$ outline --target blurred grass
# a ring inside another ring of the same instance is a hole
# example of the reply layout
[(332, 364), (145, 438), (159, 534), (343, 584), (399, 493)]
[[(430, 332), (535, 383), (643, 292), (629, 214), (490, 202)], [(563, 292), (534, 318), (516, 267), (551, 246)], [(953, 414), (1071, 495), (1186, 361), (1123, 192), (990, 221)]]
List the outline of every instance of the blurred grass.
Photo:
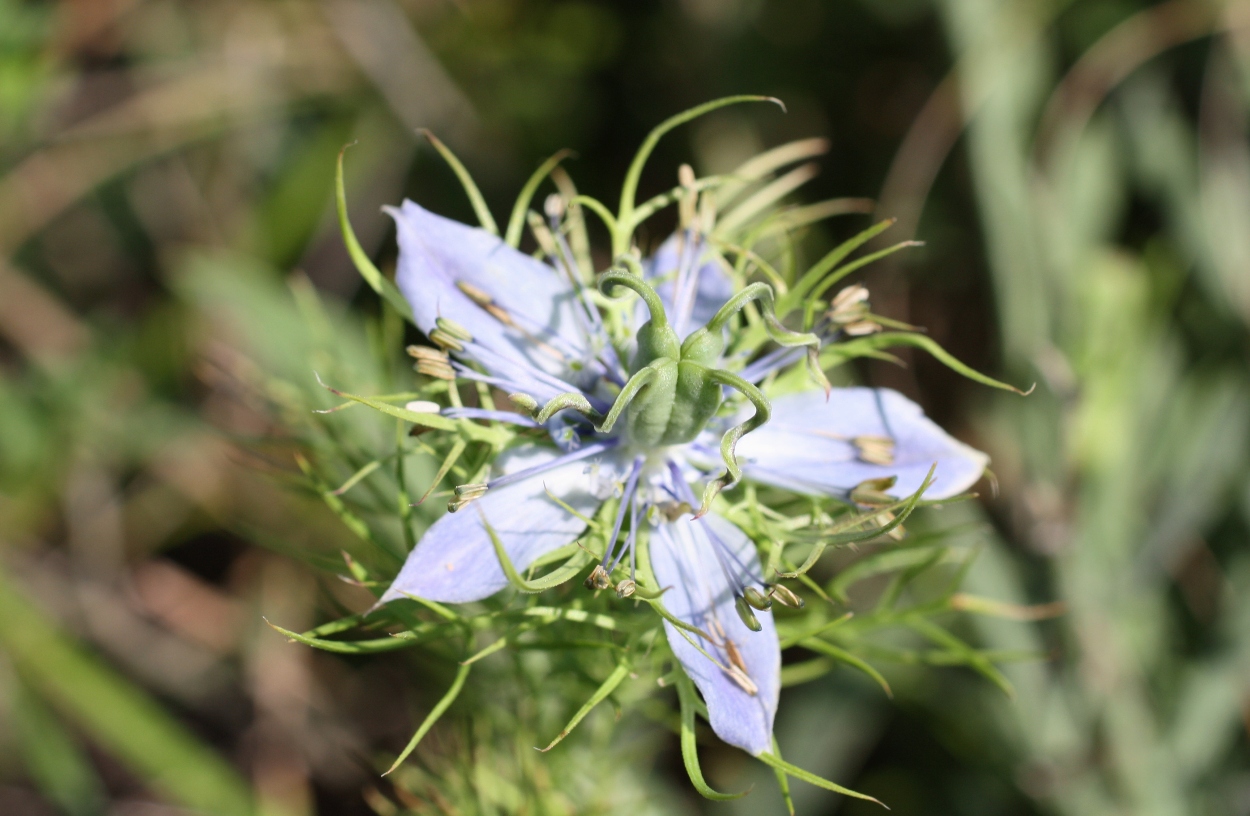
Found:
[[(311, 452), (329, 489), (394, 446), (394, 426), (354, 408), (313, 423), (306, 409), (334, 405), (310, 373), (360, 394), (406, 388), (401, 331), (362, 289), (335, 232), (330, 197), (335, 152), (353, 138), (348, 192), (358, 236), (385, 268), (394, 255), (378, 206), (409, 194), (444, 214), (473, 220), (451, 174), (418, 150), (413, 127), (430, 126), (466, 160), (498, 217), (531, 167), (562, 146), (581, 153), (569, 167), (583, 190), (609, 198), (641, 134), (670, 112), (724, 93), (765, 92), (787, 100), (787, 118), (726, 111), (661, 147), (642, 185), (657, 192), (691, 155), (704, 173), (727, 169), (760, 146), (799, 136), (831, 136), (835, 147), (812, 196), (873, 195), (928, 247), (865, 277), (879, 312), (920, 324), (970, 365), (1040, 386), (1026, 401), (970, 389), (920, 357), (906, 371), (868, 365), (859, 376), (915, 395), (944, 424), (993, 454), (1000, 497), (943, 511), (942, 524), (990, 522), (993, 540), (970, 577), (973, 592), (1018, 603), (1065, 600), (1072, 613), (1036, 628), (985, 621), (965, 633), (990, 648), (1046, 652), (1050, 661), (1009, 667), (1015, 701), (959, 670), (889, 669), (895, 704), (849, 672), (789, 690), (777, 734), (786, 757), (888, 798), (896, 813), (1250, 813), (1248, 557), (1247, 326), (1250, 321), (1250, 3), (955, 0), (833, 4), (793, 0), (621, 4), (512, 0), (469, 3), (119, 0), (52, 3), (0, 0), (0, 558), (9, 582), (0, 594), (0, 812), (121, 813), (153, 799), (211, 812), (389, 813), (450, 797), (471, 812), (513, 812), (527, 783), (561, 806), (615, 792), (620, 810), (692, 810), (667, 784), (677, 753), (590, 717), (596, 749), (630, 759), (606, 769), (575, 753), (536, 762), (514, 740), (560, 717), (510, 701), (518, 719), (447, 727), (399, 789), (376, 781), (375, 754), (396, 751), (449, 684), (437, 661), (418, 654), (364, 663), (301, 653), (259, 624), (261, 613), (311, 625), (321, 610), (360, 606), (367, 593), (313, 577), (347, 553), (369, 566), (403, 551), (398, 527), (376, 542), (355, 537), (300, 478), (292, 454)], [(737, 788), (746, 767), (734, 753), (703, 747), (710, 783)], [(802, 813), (834, 812), (838, 799), (796, 782)], [(435, 464), (417, 453), (404, 462), (410, 480), (423, 485)], [(765, 807), (766, 775), (750, 798), (712, 809)], [(813, 230), (807, 251), (820, 251), (840, 234)]]

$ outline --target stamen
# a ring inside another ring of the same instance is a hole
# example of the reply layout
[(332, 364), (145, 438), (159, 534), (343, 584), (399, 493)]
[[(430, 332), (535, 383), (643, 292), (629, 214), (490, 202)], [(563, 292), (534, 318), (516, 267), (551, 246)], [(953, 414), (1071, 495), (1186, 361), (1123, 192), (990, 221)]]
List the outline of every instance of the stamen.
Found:
[(892, 504), (896, 500), (884, 491), (892, 488), (898, 479), (893, 476), (881, 478), (869, 479), (858, 483), (850, 492), (849, 497), (855, 503), (868, 506), (880, 506)]
[(448, 503), (448, 512), (453, 513), (457, 512), (465, 506), (484, 495), (485, 495), (489, 488), (488, 484), (476, 483), (457, 486), (454, 490), (456, 497)]
[(636, 582), (632, 579), (626, 579), (617, 584), (616, 591), (619, 598), (624, 599), (633, 595), (636, 591)]
[(751, 631), (758, 632), (762, 630), (762, 625), (743, 596), (740, 595), (735, 598), (735, 609), (741, 620)]
[(442, 409), (441, 414), (446, 417), (454, 418), (478, 419), (504, 422), (529, 427), (538, 427), (538, 424), (529, 417), (509, 411), (484, 409), (467, 407), (453, 408)]
[(463, 352), (465, 346), (454, 337), (444, 331), (436, 328), (428, 334), (429, 340), (444, 349), (457, 352)]
[(435, 322), (436, 328), (454, 339), (465, 342), (471, 342), (473, 338), (472, 334), (465, 328), (455, 321), (442, 317), (438, 317)]
[(782, 584), (774, 584), (769, 589), (769, 595), (778, 603), (784, 606), (797, 609), (805, 606), (804, 599)]
[(486, 486), (491, 489), (502, 487), (531, 477), (555, 468), (610, 450), (620, 443), (620, 439), (610, 439), (599, 442), (592, 443), (540, 465), (505, 475), (487, 482)]
[(596, 565), (590, 574), (584, 582), (584, 586), (588, 589), (595, 590), (600, 590), (605, 589), (612, 585), (607, 572), (602, 565)]
[(857, 451), (858, 458), (865, 463), (886, 466), (894, 464), (894, 451), (895, 445), (894, 440), (889, 437), (872, 435), (862, 435), (850, 439)]
[(744, 600), (753, 608), (761, 611), (765, 611), (771, 608), (772, 604), (771, 599), (752, 586), (746, 586), (743, 592)]
[(758, 687), (749, 676), (745, 663), (735, 643), (728, 638), (723, 627), (715, 617), (709, 620), (711, 633), (719, 640), (714, 640), (713, 644), (719, 648), (723, 649), (727, 657), (729, 666), (719, 665), (724, 673), (749, 695), (754, 696), (758, 693)]
[(609, 566), (609, 558), (615, 550), (618, 537), (627, 511), (633, 499), (642, 466), (645, 460), (644, 456), (640, 455), (635, 457), (617, 512), (612, 534), (609, 538), (602, 563), (606, 566), (606, 570), (610, 575), (624, 555), (624, 548), (612, 559)]
[(631, 505), (631, 527), (628, 539), (626, 544), (630, 552), (630, 582), (633, 583), (636, 579), (636, 547), (635, 543), (638, 530), (639, 501), (640, 497), (636, 494), (633, 502)]

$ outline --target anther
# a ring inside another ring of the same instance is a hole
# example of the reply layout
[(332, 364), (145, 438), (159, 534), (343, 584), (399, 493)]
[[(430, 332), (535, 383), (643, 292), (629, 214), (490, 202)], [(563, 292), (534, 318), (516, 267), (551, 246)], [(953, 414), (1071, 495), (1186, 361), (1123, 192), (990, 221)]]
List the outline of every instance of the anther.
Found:
[(893, 487), (897, 480), (895, 476), (872, 479), (861, 482), (850, 491), (850, 499), (857, 504), (871, 506), (879, 506), (891, 504), (896, 500), (884, 491)]
[(683, 164), (679, 167), (678, 174), (679, 184), (686, 189), (684, 194), (679, 201), (679, 222), (683, 228), (691, 227), (695, 218), (697, 202), (697, 193), (693, 188), (695, 184), (695, 173), (689, 164)]
[(758, 632), (762, 630), (762, 626), (745, 597), (738, 595), (735, 600), (735, 610), (742, 621), (751, 631)]
[(447, 318), (440, 317), (435, 320), (436, 328), (454, 339), (465, 342), (471, 342), (473, 339), (472, 335), (468, 330), (458, 323)]
[(693, 514), (693, 509), (688, 502), (667, 501), (656, 504), (656, 506), (665, 519), (670, 522), (675, 522), (684, 515)]
[(623, 599), (632, 596), (636, 591), (636, 582), (631, 579), (625, 579), (617, 584), (616, 591), (617, 596)]
[(772, 599), (781, 605), (792, 608), (803, 608), (805, 604), (804, 599), (782, 584), (773, 584), (769, 590), (769, 594)]
[(894, 464), (894, 452), (895, 444), (893, 439), (883, 436), (864, 435), (851, 438), (851, 442), (856, 448), (858, 457), (861, 461), (870, 464), (886, 466)]
[(765, 611), (771, 608), (772, 603), (771, 599), (754, 587), (748, 586), (743, 591), (743, 599), (752, 607), (757, 610)]
[(461, 352), (464, 350), (463, 344), (455, 338), (441, 329), (437, 328), (430, 332), (428, 336), (430, 340), (441, 348), (452, 351)]
[(487, 484), (483, 483), (475, 483), (457, 486), (454, 490), (456, 498), (452, 500), (448, 503), (448, 511), (454, 513), (461, 509), (468, 504), (486, 494), (489, 488)]
[(455, 379), (455, 373), (450, 364), (449, 358), (446, 352), (432, 347), (424, 346), (409, 345), (406, 350), (409, 355), (416, 359), (415, 369), (422, 374), (450, 381)]
[(755, 696), (758, 692), (758, 686), (751, 680), (745, 663), (735, 643), (730, 639), (724, 638), (722, 644), (730, 664), (726, 673), (738, 686), (750, 696)]
[(509, 327), (514, 327), (515, 323), (508, 312), (497, 304), (490, 295), (474, 285), (466, 281), (456, 281), (456, 287), (476, 304), (501, 323)]
[(861, 285), (856, 284), (842, 289), (833, 300), (826, 315), (831, 322), (849, 336), (861, 336), (874, 333), (882, 330), (882, 326), (870, 318), (869, 291)]
[(558, 255), (558, 248), (551, 230), (537, 213), (530, 211), (527, 215), (527, 220), (533, 234), (543, 253), (549, 257), (554, 257)]
[(611, 586), (611, 582), (607, 572), (601, 564), (595, 566), (591, 573), (585, 580), (584, 585), (587, 589), (596, 590), (600, 590), (605, 589)]
[(544, 202), (544, 214), (549, 218), (557, 221), (563, 217), (566, 209), (566, 205), (562, 196), (553, 193), (548, 195)]
[(756, 696), (758, 693), (758, 686), (742, 670), (735, 666), (731, 666), (726, 673), (744, 692), (751, 696)]

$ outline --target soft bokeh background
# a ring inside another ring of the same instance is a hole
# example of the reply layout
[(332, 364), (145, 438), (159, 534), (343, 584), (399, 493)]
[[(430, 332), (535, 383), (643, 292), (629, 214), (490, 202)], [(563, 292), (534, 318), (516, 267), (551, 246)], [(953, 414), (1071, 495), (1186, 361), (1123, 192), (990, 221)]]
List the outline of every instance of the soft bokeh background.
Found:
[[(1046, 656), (1005, 668), (1018, 690), (1013, 700), (965, 669), (884, 666), (897, 698), (846, 672), (793, 689), (784, 696), (777, 734), (788, 757), (911, 814), (1250, 814), (1250, 334), (1250, 2), (1186, 0), (697, 0), (600, 3), (577, 0), (0, 0), (0, 814), (351, 814), (520, 812), (492, 760), (438, 732), (401, 786), (376, 776), (449, 683), (449, 665), (414, 653), (371, 659), (339, 658), (285, 643), (261, 616), (298, 630), (362, 596), (319, 572), (353, 536), (314, 494), (287, 486), (297, 450), (316, 445), (303, 412), (275, 410), (292, 389), (314, 390), (313, 368), (384, 385), (369, 348), (401, 341), (351, 267), (330, 217), (334, 153), (349, 140), (349, 192), (357, 233), (383, 263), (393, 263), (392, 231), (377, 207), (407, 195), (446, 215), (473, 220), (455, 179), (413, 132), (429, 126), (463, 157), (498, 215), (536, 164), (562, 146), (579, 154), (567, 167), (584, 192), (609, 199), (645, 130), (678, 109), (730, 92), (778, 95), (790, 109), (728, 108), (669, 137), (649, 165), (643, 193), (670, 187), (679, 161), (713, 173), (786, 139), (824, 135), (833, 145), (806, 197), (871, 196), (878, 215), (899, 217), (892, 241), (915, 235), (927, 245), (862, 273), (877, 312), (919, 324), (973, 367), (1038, 388), (1028, 399), (988, 392), (921, 356), (859, 371), (864, 380), (907, 392), (956, 435), (992, 453), (998, 494), (944, 511), (974, 528), (982, 553), (967, 582), (977, 593), (1013, 603), (1067, 602), (1068, 615), (1042, 624), (977, 619), (965, 633), (985, 648)], [(610, 790), (620, 813), (779, 813), (770, 774), (733, 751), (703, 748), (713, 782), (756, 792), (732, 804), (702, 803), (686, 785), (672, 738), (602, 717), (602, 754), (536, 758), (520, 737), (511, 756), (526, 784)], [(503, 730), (533, 699), (517, 695), (458, 704), (450, 716)], [(794, 782), (801, 814), (877, 812)], [(816, 246), (864, 228), (856, 215), (812, 235)]]

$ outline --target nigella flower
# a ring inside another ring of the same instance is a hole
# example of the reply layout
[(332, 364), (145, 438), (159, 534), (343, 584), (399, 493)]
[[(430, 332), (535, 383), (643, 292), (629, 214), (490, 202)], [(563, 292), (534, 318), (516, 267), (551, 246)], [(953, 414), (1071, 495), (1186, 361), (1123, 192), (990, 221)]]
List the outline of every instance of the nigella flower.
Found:
[[(409, 202), (390, 212), (397, 225), (400, 254), (396, 280), (420, 328), (450, 356), (434, 349), (418, 354), (418, 363), (437, 376), (476, 379), (509, 393), (529, 414), (452, 407), (444, 413), (546, 428), (552, 441), (524, 443), (501, 454), (486, 482), (459, 486), (448, 513), (427, 529), (380, 603), (415, 596), (439, 602), (465, 603), (492, 596), (510, 583), (495, 544), (518, 571), (580, 538), (604, 501), (619, 498), (603, 554), (586, 584), (663, 604), (668, 644), (705, 699), (711, 726), (722, 739), (755, 755), (769, 752), (780, 686), (779, 642), (769, 609), (774, 601), (794, 605), (796, 596), (764, 573), (754, 544), (741, 529), (711, 509), (717, 491), (742, 479), (813, 495), (853, 500), (860, 485), (899, 499), (918, 492), (934, 468), (926, 498), (945, 498), (964, 491), (982, 475), (987, 458), (943, 433), (916, 405), (892, 390), (860, 388), (813, 390), (766, 400), (756, 384), (818, 342), (814, 335), (790, 333), (774, 319), (771, 288), (757, 283), (736, 292), (699, 231), (687, 228), (668, 240), (646, 266), (626, 255), (592, 290), (560, 252), (547, 263), (519, 252), (487, 231), (455, 223)], [(724, 367), (725, 331), (732, 315), (754, 300), (773, 339), (783, 347), (735, 375)], [(643, 313), (632, 349), (615, 348), (597, 302), (626, 288), (641, 296)], [(748, 400), (739, 417), (718, 417), (726, 392), (737, 391)]]

